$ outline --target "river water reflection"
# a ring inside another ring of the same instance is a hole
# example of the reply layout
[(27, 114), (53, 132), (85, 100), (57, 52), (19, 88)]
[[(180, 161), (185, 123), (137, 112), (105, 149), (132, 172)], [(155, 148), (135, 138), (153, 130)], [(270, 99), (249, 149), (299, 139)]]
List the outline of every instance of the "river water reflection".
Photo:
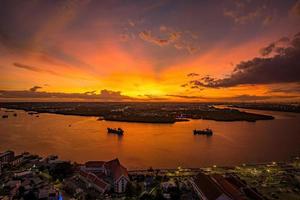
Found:
[[(173, 168), (178, 166), (191, 167), (198, 167), (214, 165), (228, 165), (269, 161), (276, 160), (285, 160), (300, 153), (300, 114), (265, 111), (254, 111), (274, 115), (276, 120), (252, 122), (219, 122), (208, 120), (192, 120), (188, 122), (180, 122), (173, 124), (154, 124), (98, 121), (96, 117), (69, 116), (53, 114), (30, 115), (23, 111), (16, 111), (18, 116), (14, 117), (12, 112), (6, 112), (3, 108), (0, 113), (10, 115), (7, 119), (0, 118), (0, 151), (11, 149), (18, 152), (28, 151), (42, 155), (57, 154), (60, 158), (80, 162), (91, 160), (107, 160), (117, 157), (130, 169), (154, 167), (167, 168)], [(203, 129), (208, 127), (214, 130), (214, 135), (210, 137), (192, 134), (193, 129)], [(125, 130), (124, 136), (120, 137), (116, 135), (107, 134), (106, 127), (120, 127)]]

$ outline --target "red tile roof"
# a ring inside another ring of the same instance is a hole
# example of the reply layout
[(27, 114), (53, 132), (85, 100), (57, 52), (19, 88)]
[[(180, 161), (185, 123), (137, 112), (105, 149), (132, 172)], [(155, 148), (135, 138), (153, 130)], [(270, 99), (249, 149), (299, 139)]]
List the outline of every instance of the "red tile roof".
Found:
[(101, 172), (93, 172), (97, 177), (101, 179), (105, 179), (107, 177), (105, 173)]
[(225, 192), (235, 200), (245, 200), (247, 199), (243, 193), (241, 192), (235, 187), (219, 174), (214, 174), (210, 176), (222, 187), (222, 188)]
[(103, 180), (98, 177), (93, 173), (88, 172), (81, 170), (80, 170), (79, 174), (83, 177), (87, 179), (89, 181), (93, 183), (102, 189), (105, 190), (109, 184), (107, 183)]
[(194, 181), (197, 186), (205, 196), (208, 200), (214, 200), (218, 198), (223, 195), (224, 195), (224, 193), (214, 182), (209, 176), (203, 173), (199, 173), (196, 177)]
[(120, 180), (118, 179), (122, 176), (123, 176), (128, 179), (129, 179), (128, 174), (128, 172), (126, 168), (120, 164), (119, 160), (118, 159), (114, 159), (114, 160), (109, 161), (105, 163), (105, 167), (109, 170), (111, 171), (111, 175), (112, 175), (114, 181)]
[[(104, 166), (110, 173), (111, 176), (114, 182), (117, 181), (123, 176), (129, 180), (128, 172), (126, 168), (125, 167), (121, 165), (120, 161), (116, 158), (116, 159), (106, 162), (102, 161), (89, 161), (85, 163), (85, 167), (88, 168), (100, 168)], [(103, 177), (103, 174), (100, 174), (99, 178)], [(94, 175), (96, 174), (94, 173), (93, 173)], [(96, 176), (98, 175), (97, 173)]]

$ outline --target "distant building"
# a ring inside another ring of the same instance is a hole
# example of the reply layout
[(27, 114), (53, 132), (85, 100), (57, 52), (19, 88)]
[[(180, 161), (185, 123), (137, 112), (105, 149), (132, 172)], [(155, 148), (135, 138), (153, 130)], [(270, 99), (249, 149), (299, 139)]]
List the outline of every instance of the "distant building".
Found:
[[(97, 180), (99, 179), (103, 182), (108, 184), (113, 188), (116, 193), (123, 193), (126, 191), (127, 183), (130, 181), (129, 178), (127, 170), (124, 166), (122, 166), (118, 159), (115, 159), (107, 162), (101, 161), (90, 161), (85, 163), (80, 169), (80, 176), (83, 177), (89, 181), (94, 180), (94, 182), (100, 182)], [(98, 191), (102, 191), (103, 189), (107, 189), (106, 185), (101, 183)], [(96, 179), (94, 176), (98, 177), (98, 179)], [(87, 176), (87, 173), (89, 173), (89, 176)], [(94, 178), (90, 178), (93, 176)]]
[(13, 161), (14, 159), (14, 152), (12, 151), (7, 151), (0, 154), (0, 162), (5, 163), (9, 163)]
[(22, 155), (18, 155), (14, 157), (13, 161), (11, 161), (12, 165), (15, 165), (13, 166), (18, 165), (22, 162), (23, 158), (23, 155), (21, 154)]

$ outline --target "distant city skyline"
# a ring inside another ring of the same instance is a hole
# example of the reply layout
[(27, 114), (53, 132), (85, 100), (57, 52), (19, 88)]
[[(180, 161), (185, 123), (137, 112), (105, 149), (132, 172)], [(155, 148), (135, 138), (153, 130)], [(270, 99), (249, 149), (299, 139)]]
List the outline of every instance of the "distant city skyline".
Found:
[(0, 5), (0, 101), (186, 101), (291, 101), (300, 101), (300, 0), (274, 1), (237, 0), (187, 1), (164, 0), (152, 1), (95, 1), (91, 0), (75, 1), (39, 1), (1, 0)]

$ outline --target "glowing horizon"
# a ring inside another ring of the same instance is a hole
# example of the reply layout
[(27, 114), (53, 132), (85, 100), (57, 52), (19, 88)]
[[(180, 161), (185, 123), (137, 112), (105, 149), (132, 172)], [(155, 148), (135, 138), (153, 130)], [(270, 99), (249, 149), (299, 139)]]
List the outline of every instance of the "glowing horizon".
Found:
[[(300, 4), (299, 0), (269, 2), (265, 1), (225, 1), (221, 3), (214, 1), (201, 2), (161, 1), (151, 2), (131, 1), (126, 3), (121, 1), (60, 1), (56, 2), (36, 1), (0, 1), (0, 67), (1, 71), (0, 82), (0, 101), (59, 101), (72, 100), (95, 101), (300, 101), (300, 61), (294, 59), (300, 52), (300, 34)], [(292, 57), (288, 51), (278, 52), (283, 49), (293, 48)], [(279, 55), (283, 58), (279, 62), (274, 58)], [(248, 61), (252, 63), (243, 64)], [(278, 71), (283, 68), (287, 70)]]

